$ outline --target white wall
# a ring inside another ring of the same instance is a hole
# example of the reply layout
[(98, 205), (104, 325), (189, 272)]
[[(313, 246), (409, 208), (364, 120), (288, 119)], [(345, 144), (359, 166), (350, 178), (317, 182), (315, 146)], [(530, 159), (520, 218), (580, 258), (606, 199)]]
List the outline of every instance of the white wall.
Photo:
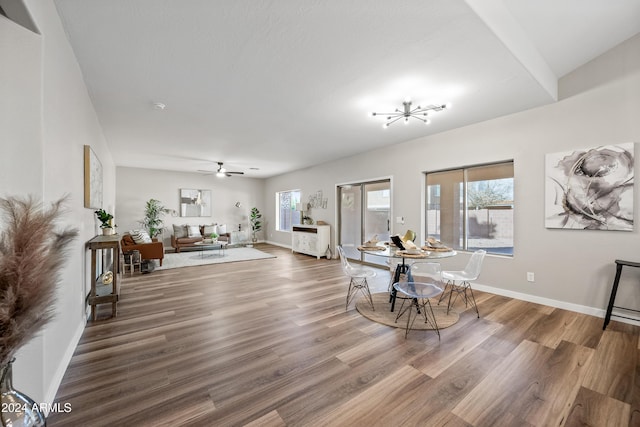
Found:
[[(394, 233), (403, 232), (407, 229), (424, 230), (421, 218), (424, 172), (504, 160), (513, 159), (515, 168), (515, 248), (513, 258), (492, 256), (486, 258), (480, 282), (499, 292), (597, 314), (606, 306), (613, 276), (615, 259), (628, 259), (638, 261), (640, 250), (640, 227), (637, 223), (633, 232), (619, 232), (546, 229), (544, 225), (544, 158), (547, 153), (628, 142), (640, 142), (640, 36), (636, 36), (565, 77), (560, 83), (564, 99), (554, 104), (385, 148), (296, 172), (268, 179), (265, 188), (266, 214), (269, 220), (268, 238), (276, 244), (290, 245), (290, 233), (275, 231), (273, 222), (275, 210), (274, 192), (298, 188), (306, 195), (319, 189), (333, 196), (326, 211), (313, 219), (326, 219), (335, 228), (335, 194), (329, 191), (339, 183), (368, 180), (383, 176), (392, 176), (392, 201), (393, 217), (404, 216), (406, 221), (402, 226), (395, 225)], [(618, 301), (636, 308), (640, 307), (640, 295), (637, 291), (637, 282), (640, 272), (626, 270)], [(462, 268), (468, 259), (468, 253), (441, 262), (444, 269)], [(526, 282), (526, 272), (535, 272), (536, 283)], [(636, 190), (635, 209), (640, 213), (639, 202)]]
[(84, 243), (96, 234), (94, 210), (83, 208), (83, 144), (90, 144), (102, 162), (104, 173), (104, 197), (106, 210), (114, 208), (115, 192), (115, 167), (106, 145), (77, 63), (63, 30), (52, 1), (27, 0), (26, 5), (42, 35), (33, 33), (0, 16), (0, 55), (2, 62), (0, 69), (0, 139), (4, 153), (0, 160), (0, 197), (32, 195), (45, 203), (69, 196), (63, 225), (79, 228), (80, 235), (73, 245), (61, 275), (55, 307), (56, 317), (40, 335), (18, 353), (14, 371), (14, 386), (39, 402), (52, 401), (85, 324), (84, 285), (87, 273)]
[[(170, 240), (173, 224), (192, 224), (196, 225), (213, 223), (226, 224), (229, 232), (238, 229), (238, 224), (242, 224), (243, 231), (249, 227), (248, 217), (250, 209), (255, 206), (263, 210), (264, 180), (242, 177), (232, 177), (218, 178), (214, 175), (165, 171), (124, 167), (117, 167), (116, 210), (115, 222), (118, 226), (118, 233), (121, 234), (132, 229), (141, 228), (140, 222), (144, 217), (145, 202), (152, 198), (159, 200), (168, 209), (175, 210), (178, 216), (167, 215), (163, 217), (165, 228), (164, 236), (165, 249), (170, 248)], [(196, 189), (207, 189), (212, 191), (212, 217), (180, 217), (179, 197), (181, 188)], [(234, 207), (238, 200), (241, 204), (240, 208)]]

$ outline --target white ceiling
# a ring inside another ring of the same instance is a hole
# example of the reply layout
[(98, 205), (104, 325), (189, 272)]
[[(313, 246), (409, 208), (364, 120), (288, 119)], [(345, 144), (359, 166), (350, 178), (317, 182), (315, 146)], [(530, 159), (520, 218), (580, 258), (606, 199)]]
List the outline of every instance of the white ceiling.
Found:
[[(182, 171), (215, 170), (217, 161), (224, 161), (229, 170), (241, 170), (251, 177), (267, 177), (366, 151), (550, 103), (557, 100), (557, 79), (640, 31), (640, 0), (347, 0), (55, 0), (116, 165)], [(416, 122), (382, 129), (382, 118), (367, 117), (370, 111), (394, 111), (407, 96), (417, 103), (453, 103), (453, 109), (435, 114), (429, 127)], [(164, 110), (154, 109), (154, 102), (167, 104)]]

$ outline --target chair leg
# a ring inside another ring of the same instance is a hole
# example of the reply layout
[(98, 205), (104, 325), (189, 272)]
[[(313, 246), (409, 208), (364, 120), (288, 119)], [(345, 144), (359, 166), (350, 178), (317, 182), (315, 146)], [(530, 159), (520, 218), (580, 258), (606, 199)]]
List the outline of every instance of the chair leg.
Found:
[(467, 285), (465, 289), (465, 298), (466, 296), (466, 288), (468, 288), (470, 292), (473, 305), (473, 306), (475, 309), (477, 314), (477, 318), (480, 318), (479, 313), (479, 311), (476, 302), (473, 292), (473, 291), (469, 283), (467, 281)]
[[(455, 302), (459, 294), (462, 294), (462, 299), (463, 297), (465, 303), (465, 307), (468, 307), (469, 303), (471, 303), (477, 314), (478, 319), (480, 317), (479, 312), (473, 291), (470, 283), (465, 281), (456, 287), (455, 282), (452, 282), (449, 294), (449, 300), (447, 308), (447, 316), (452, 306)], [(452, 302), (452, 296), (453, 292), (456, 292), (456, 298), (454, 298)], [(467, 289), (469, 291), (470, 297), (467, 293)]]
[[(425, 323), (431, 323), (432, 325), (435, 329), (439, 339), (440, 341), (440, 334), (435, 315), (432, 307), (430, 302), (428, 299), (424, 300), (423, 301), (423, 308), (425, 316)], [(429, 312), (431, 316), (432, 321), (428, 319), (428, 313)], [(428, 312), (427, 311), (427, 305), (428, 307)]]
[(370, 291), (367, 280), (366, 278), (358, 279), (351, 277), (348, 290), (346, 302), (346, 311), (349, 305), (359, 290), (363, 294), (368, 301), (371, 306), (372, 310), (375, 311), (375, 309)]
[(372, 308), (372, 311), (375, 311), (374, 303), (373, 302), (372, 297), (368, 284), (366, 277), (364, 280), (364, 285), (363, 285), (365, 296), (368, 297), (369, 302)]
[(407, 321), (405, 329), (405, 340), (408, 335), (408, 331), (410, 330), (418, 315), (417, 312), (413, 319), (413, 321), (411, 321), (412, 314), (414, 303), (412, 299), (407, 308), (404, 308), (404, 304), (407, 299), (403, 299), (400, 308), (398, 309), (398, 313), (396, 317), (396, 324), (400, 317), (407, 313)]
[[(449, 297), (447, 305), (447, 315), (448, 315), (452, 305), (452, 300), (451, 302), (452, 295), (455, 289), (455, 282), (453, 282), (450, 284)], [(455, 300), (454, 301), (455, 303)]]
[[(409, 329), (413, 324), (413, 322), (410, 322), (411, 318), (412, 308), (413, 304), (409, 304), (409, 306), (407, 310), (408, 313), (407, 318), (407, 323), (405, 331), (405, 339), (407, 338)], [(417, 315), (417, 313), (415, 317), (414, 318), (414, 322)]]
[[(408, 331), (412, 329), (413, 324), (419, 315), (421, 310), (424, 315), (425, 320), (425, 324), (431, 324), (435, 330), (440, 341), (440, 334), (434, 312), (429, 300), (427, 299), (422, 300), (422, 304), (415, 299), (403, 299), (402, 303), (399, 309), (395, 322), (407, 312), (407, 321), (405, 331), (405, 340), (408, 336)], [(414, 315), (412, 320), (413, 307), (416, 307), (416, 314)], [(410, 301), (406, 309), (404, 306), (405, 301)], [(429, 319), (429, 312), (431, 317)]]
[(447, 281), (447, 283), (446, 283), (442, 293), (441, 293), (437, 304), (439, 305), (446, 296), (447, 290), (447, 288), (451, 288), (451, 281)]
[(348, 311), (348, 308), (352, 295), (355, 292), (352, 292), (353, 284), (353, 278), (350, 278), (350, 281), (347, 295), (346, 300), (346, 306), (345, 310)]

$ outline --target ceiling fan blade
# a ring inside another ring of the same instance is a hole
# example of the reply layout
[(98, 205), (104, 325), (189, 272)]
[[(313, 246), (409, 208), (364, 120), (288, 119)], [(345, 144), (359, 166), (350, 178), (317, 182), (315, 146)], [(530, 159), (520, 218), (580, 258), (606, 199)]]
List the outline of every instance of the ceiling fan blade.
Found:
[(224, 163), (222, 162), (216, 162), (218, 166), (218, 169), (214, 172), (211, 173), (221, 174), (225, 174), (223, 176), (229, 177), (233, 175), (243, 175), (244, 173), (245, 172), (237, 171), (229, 171), (224, 167)]
[(204, 170), (197, 170), (197, 172), (205, 174), (214, 174), (215, 172), (216, 171)]

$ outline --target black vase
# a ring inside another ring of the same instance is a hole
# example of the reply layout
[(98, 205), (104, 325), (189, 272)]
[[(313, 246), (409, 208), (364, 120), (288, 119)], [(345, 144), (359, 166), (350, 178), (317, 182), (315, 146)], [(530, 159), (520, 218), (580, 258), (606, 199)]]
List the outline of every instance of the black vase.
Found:
[(19, 391), (15, 390), (12, 385), (12, 364), (15, 359), (12, 359), (9, 363), (0, 367), (0, 402), (1, 406), (0, 419), (3, 427), (7, 427), (46, 426), (46, 420), (37, 403), (29, 397)]

